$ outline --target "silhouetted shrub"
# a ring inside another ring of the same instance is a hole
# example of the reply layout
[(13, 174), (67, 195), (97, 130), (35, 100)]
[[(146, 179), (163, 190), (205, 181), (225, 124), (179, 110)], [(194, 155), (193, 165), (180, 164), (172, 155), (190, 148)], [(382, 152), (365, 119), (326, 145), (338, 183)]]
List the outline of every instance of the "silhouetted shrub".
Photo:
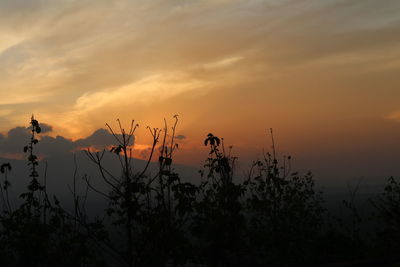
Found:
[(223, 144), (219, 138), (210, 133), (205, 141), (205, 145), (209, 145), (210, 149), (209, 156), (205, 165), (205, 171), (201, 172), (203, 179), (198, 189), (198, 199), (195, 205), (195, 212), (192, 225), (192, 233), (195, 238), (195, 242), (197, 257), (197, 261), (208, 266), (244, 266), (247, 247), (245, 240), (246, 228), (243, 207), (241, 203), (241, 198), (244, 194), (245, 190), (243, 184), (236, 184), (232, 181), (233, 175), (235, 158), (226, 153)]
[(298, 172), (291, 172), (290, 167), (291, 156), (285, 157), (282, 165), (277, 161), (274, 142), (273, 151), (264, 155), (263, 160), (256, 161), (253, 165), (248, 179), (245, 183), (248, 191), (247, 206), (249, 225), (248, 237), (250, 241), (253, 260), (262, 265), (268, 263), (303, 264), (315, 260), (315, 253), (318, 247), (317, 242), (321, 235), (322, 217), (324, 211), (321, 193), (317, 192), (314, 187), (314, 182), (311, 172), (301, 176)]
[[(175, 140), (175, 133), (178, 117), (174, 116), (175, 122), (170, 136), (166, 122), (164, 129), (148, 128), (153, 139), (151, 150), (147, 163), (143, 170), (134, 173), (131, 163), (131, 148), (134, 131), (139, 126), (132, 123), (129, 133), (125, 131), (119, 122), (120, 134), (115, 134), (111, 126), (109, 129), (115, 137), (117, 145), (111, 148), (110, 152), (114, 153), (121, 163), (121, 176), (116, 176), (104, 168), (102, 160), (105, 151), (93, 153), (88, 150), (87, 155), (97, 165), (102, 179), (109, 187), (110, 192), (102, 192), (92, 187), (87, 179), (88, 185), (97, 192), (106, 198), (109, 204), (106, 210), (107, 218), (113, 227), (113, 231), (119, 233), (116, 238), (105, 240), (106, 246), (118, 255), (127, 266), (163, 266), (167, 263), (175, 264), (185, 264), (193, 251), (187, 237), (187, 223), (193, 210), (193, 202), (195, 201), (197, 188), (189, 183), (183, 183), (178, 174), (172, 169), (173, 153), (177, 147)], [(159, 167), (157, 174), (151, 176), (147, 171), (157, 147), (159, 151), (158, 163)]]
[(50, 202), (45, 186), (39, 182), (39, 174), (36, 169), (39, 163), (37, 157), (34, 153), (34, 146), (39, 142), (36, 137), (41, 131), (38, 121), (32, 117), (31, 122), (31, 138), (28, 145), (24, 147), (24, 152), (28, 154), (28, 164), (30, 168), (30, 180), (27, 187), (28, 191), (21, 194), (22, 204), (16, 209), (12, 209), (8, 196), (8, 191), (10, 184), (7, 178), (7, 171), (11, 170), (11, 166), (6, 164), (1, 166), (1, 172), (6, 174), (2, 190), (2, 196), (4, 209), (0, 216), (0, 252), (1, 266), (104, 266), (104, 264), (100, 259), (100, 254), (96, 254), (89, 238), (83, 231), (79, 231), (74, 222), (74, 218), (69, 215), (59, 204), (58, 200), (54, 196), (54, 202)]
[(386, 254), (399, 255), (400, 251), (400, 242), (399, 244), (400, 236), (400, 180), (393, 177), (390, 177), (387, 184), (384, 189), (384, 192), (379, 195), (376, 199), (372, 200), (374, 206), (376, 211), (376, 219), (378, 220), (377, 237), (377, 242), (378, 248)]

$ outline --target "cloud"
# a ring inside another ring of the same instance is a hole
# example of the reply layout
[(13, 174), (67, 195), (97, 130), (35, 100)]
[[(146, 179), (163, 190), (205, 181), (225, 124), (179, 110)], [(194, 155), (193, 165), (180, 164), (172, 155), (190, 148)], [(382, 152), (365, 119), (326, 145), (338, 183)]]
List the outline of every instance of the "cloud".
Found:
[[(85, 138), (76, 140), (74, 143), (77, 147), (84, 148), (92, 146), (98, 149), (102, 149), (108, 147), (112, 145), (116, 145), (120, 144), (118, 142), (115, 137), (116, 137), (122, 142), (123, 138), (121, 134), (116, 134), (116, 136), (114, 137), (108, 130), (104, 129), (98, 129), (91, 135)], [(135, 140), (134, 136), (132, 136), (132, 137), (128, 145), (128, 146), (133, 144)]]
[(76, 146), (72, 140), (65, 138), (61, 136), (52, 137), (48, 136), (43, 136), (38, 144), (35, 148), (36, 151), (45, 157), (58, 157), (61, 155), (72, 153), (76, 147)]
[(394, 111), (385, 116), (385, 119), (396, 122), (400, 123), (400, 110), (395, 110), (397, 111)]
[(44, 123), (40, 123), (41, 131), (41, 133), (48, 133), (53, 131), (53, 127), (51, 125)]
[(178, 140), (185, 140), (187, 137), (183, 135), (178, 135), (174, 137)]
[(75, 105), (76, 111), (84, 113), (93, 110), (104, 108), (110, 105), (118, 105), (131, 103), (139, 103), (150, 104), (155, 101), (160, 101), (186, 91), (199, 89), (205, 86), (205, 82), (193, 80), (181, 73), (176, 73), (172, 72), (150, 76), (136, 82), (117, 88), (112, 88), (98, 92), (85, 94), (78, 98)]
[[(118, 143), (110, 132), (104, 129), (98, 129), (91, 135), (85, 138), (79, 139), (75, 141), (61, 136), (54, 137), (46, 135), (38, 135), (39, 143), (34, 147), (35, 152), (45, 157), (57, 157), (61, 155), (65, 155), (87, 147), (93, 147), (99, 150), (107, 148), (112, 145), (117, 145)], [(21, 127), (16, 127), (8, 131), (7, 135), (0, 134), (0, 149), (1, 153), (0, 156), (15, 155), (15, 154), (22, 155), (23, 151), (23, 147), (29, 143), (31, 136), (29, 128)], [(40, 123), (44, 133), (52, 131), (52, 126), (42, 123)], [(121, 139), (122, 135), (115, 135)], [(134, 140), (134, 137), (131, 142), (131, 144)]]
[(0, 151), (4, 153), (16, 153), (23, 152), (23, 147), (28, 143), (30, 139), (30, 135), (29, 132), (26, 127), (17, 127), (8, 131), (7, 135), (0, 138)]
[(214, 62), (208, 63), (203, 64), (203, 67), (206, 68), (210, 68), (212, 69), (217, 68), (221, 68), (230, 66), (236, 63), (242, 59), (244, 58), (240, 56), (232, 56), (234, 57), (230, 57), (219, 60)]
[[(51, 125), (44, 123), (40, 123), (41, 133), (41, 134), (48, 133), (53, 131), (53, 127)], [(30, 131), (32, 130), (32, 126), (30, 126), (26, 128), (28, 129), (26, 130), (30, 130)]]
[(0, 107), (0, 117), (4, 117), (9, 115), (14, 111), (11, 109), (1, 109)]

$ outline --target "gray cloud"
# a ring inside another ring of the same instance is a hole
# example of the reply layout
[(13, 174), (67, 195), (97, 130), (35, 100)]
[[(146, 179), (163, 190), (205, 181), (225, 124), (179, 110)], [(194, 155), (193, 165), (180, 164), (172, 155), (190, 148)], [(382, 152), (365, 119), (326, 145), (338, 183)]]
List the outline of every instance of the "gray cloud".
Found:
[(174, 137), (178, 140), (185, 140), (187, 137), (183, 135), (178, 135)]
[[(117, 142), (109, 131), (102, 129), (98, 129), (91, 135), (85, 138), (73, 141), (62, 136), (50, 137), (52, 136), (38, 136), (39, 142), (35, 148), (36, 153), (38, 153), (47, 157), (51, 157), (68, 154), (76, 150), (91, 146), (97, 149), (103, 149), (111, 145), (117, 145)], [(5, 153), (13, 153), (22, 154), (23, 147), (29, 143), (31, 135), (30, 136), (29, 128), (21, 127), (17, 127), (10, 130), (6, 136), (0, 134), (0, 152)], [(41, 123), (41, 126), (45, 133), (51, 131), (52, 127), (49, 125)], [(123, 136), (117, 135), (118, 139)]]
[(41, 131), (43, 133), (48, 133), (53, 131), (53, 127), (51, 125), (44, 123), (40, 123)]
[[(103, 148), (111, 145), (115, 145), (119, 143), (118, 142), (115, 138), (108, 130), (104, 129), (98, 129), (91, 135), (85, 138), (77, 140), (73, 143), (78, 147), (82, 148), (86, 147), (93, 146), (97, 148)], [(117, 139), (118, 137), (122, 142), (122, 135), (118, 134), (116, 134)], [(133, 136), (129, 144), (130, 145), (132, 145), (134, 141), (134, 136)]]
[(37, 152), (42, 154), (46, 157), (55, 157), (71, 153), (76, 147), (76, 146), (72, 140), (64, 138), (65, 137), (59, 136), (53, 137), (47, 136), (43, 136), (38, 144), (35, 148)]
[(23, 147), (28, 143), (30, 139), (30, 135), (28, 130), (24, 127), (17, 127), (8, 131), (7, 136), (1, 139), (0, 140), (0, 150), (1, 152), (10, 153), (16, 153), (23, 152)]
[[(41, 132), (42, 134), (51, 132), (53, 131), (53, 127), (51, 125), (44, 123), (40, 123)], [(31, 126), (26, 128), (29, 130), (33, 129), (32, 128)]]

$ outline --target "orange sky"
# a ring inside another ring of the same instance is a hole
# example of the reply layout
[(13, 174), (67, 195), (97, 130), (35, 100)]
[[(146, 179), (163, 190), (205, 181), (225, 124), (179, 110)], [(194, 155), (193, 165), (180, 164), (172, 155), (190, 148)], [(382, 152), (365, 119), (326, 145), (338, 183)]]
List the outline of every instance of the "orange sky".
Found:
[[(247, 160), (258, 155), (263, 147), (269, 148), (268, 128), (274, 128), (281, 152), (298, 155), (300, 163), (309, 161), (310, 168), (332, 164), (345, 156), (362, 166), (378, 157), (387, 159), (399, 156), (400, 106), (400, 17), (400, 2), (396, 0), (379, 1), (375, 0), (246, 0), (171, 0), (167, 1), (49, 0), (5, 0), (0, 2), (0, 132), (6, 133), (10, 128), (28, 123), (33, 112), (39, 120), (54, 126), (53, 134), (75, 139), (85, 137), (108, 122), (113, 124), (118, 117), (127, 124), (133, 118), (141, 125), (137, 138), (138, 144), (144, 145), (150, 140), (146, 137), (145, 126), (162, 127), (164, 119), (180, 114), (179, 134), (187, 136), (177, 157), (181, 163), (198, 165), (206, 150), (200, 145), (208, 131), (225, 138), (227, 143), (233, 144), (238, 155)], [(365, 161), (358, 162), (359, 155), (366, 157)]]

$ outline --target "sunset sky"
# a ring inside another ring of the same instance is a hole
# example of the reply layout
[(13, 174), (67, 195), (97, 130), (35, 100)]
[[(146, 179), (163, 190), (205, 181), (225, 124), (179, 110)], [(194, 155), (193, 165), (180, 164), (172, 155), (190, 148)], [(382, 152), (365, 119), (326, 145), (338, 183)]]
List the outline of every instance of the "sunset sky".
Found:
[(54, 137), (58, 135), (74, 140), (85, 138), (108, 122), (115, 127), (117, 117), (128, 127), (132, 118), (140, 124), (136, 142), (144, 147), (149, 141), (145, 126), (162, 127), (164, 117), (171, 123), (173, 114), (179, 114), (178, 134), (182, 135), (177, 161), (198, 167), (207, 153), (201, 142), (209, 132), (224, 137), (227, 144), (232, 144), (243, 165), (260, 156), (261, 150), (270, 148), (269, 128), (273, 128), (280, 153), (293, 155), (298, 168), (314, 170), (320, 176), (371, 176), (400, 175), (400, 0), (145, 0), (0, 0), (0, 139), (6, 139), (9, 130), (18, 126), (27, 126), (33, 113), (39, 121), (52, 126), (53, 130), (47, 134)]

